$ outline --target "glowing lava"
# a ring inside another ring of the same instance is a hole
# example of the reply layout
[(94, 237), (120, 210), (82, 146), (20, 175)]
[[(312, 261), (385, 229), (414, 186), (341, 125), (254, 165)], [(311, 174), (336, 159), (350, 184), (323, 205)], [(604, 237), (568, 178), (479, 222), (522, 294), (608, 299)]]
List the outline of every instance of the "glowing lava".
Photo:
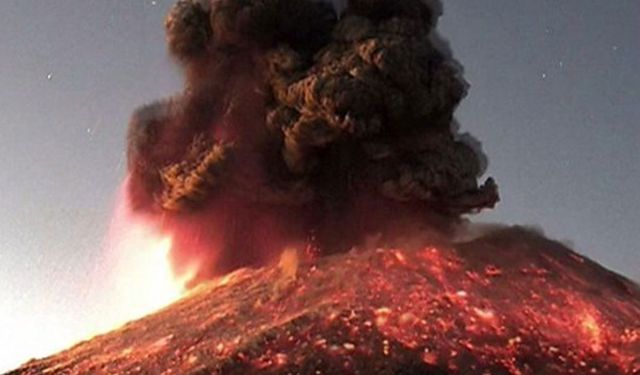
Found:
[(355, 249), (349, 253), (306, 260), (298, 258), (293, 250), (284, 253), (279, 264), (258, 269), (242, 269), (214, 282), (202, 284), (178, 303), (115, 331), (86, 342), (56, 356), (29, 363), (14, 374), (35, 375), (50, 371), (62, 374), (219, 374), (230, 375), (343, 374), (468, 375), (564, 375), (569, 374), (640, 375), (640, 288), (632, 282), (610, 272), (559, 244), (519, 228), (509, 228), (465, 243), (435, 243), (416, 248)]

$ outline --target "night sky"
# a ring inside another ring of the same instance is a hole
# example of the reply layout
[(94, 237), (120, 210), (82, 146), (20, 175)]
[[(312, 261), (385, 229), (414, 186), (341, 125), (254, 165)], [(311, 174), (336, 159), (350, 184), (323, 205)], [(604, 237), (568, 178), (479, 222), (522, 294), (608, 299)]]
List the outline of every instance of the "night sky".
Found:
[[(4, 164), (0, 171), (0, 338), (0, 372), (32, 356), (48, 354), (79, 338), (112, 307), (100, 292), (106, 286), (95, 276), (105, 263), (104, 244), (116, 194), (125, 171), (124, 138), (129, 115), (135, 107), (172, 94), (182, 87), (179, 72), (166, 55), (162, 20), (173, 0), (58, 0), (54, 1), (4, 0), (0, 2), (0, 157)], [(479, 220), (541, 227), (548, 236), (570, 243), (576, 250), (629, 277), (640, 281), (640, 229), (637, 218), (640, 207), (640, 41), (640, 2), (633, 0), (600, 1), (596, 0), (447, 0), (439, 31), (450, 42), (455, 55), (463, 64), (472, 90), (456, 114), (461, 126), (481, 140), (490, 159), (489, 175), (495, 176), (501, 189), (502, 201), (495, 211), (478, 216)], [(41, 340), (43, 336), (56, 338), (53, 343)]]

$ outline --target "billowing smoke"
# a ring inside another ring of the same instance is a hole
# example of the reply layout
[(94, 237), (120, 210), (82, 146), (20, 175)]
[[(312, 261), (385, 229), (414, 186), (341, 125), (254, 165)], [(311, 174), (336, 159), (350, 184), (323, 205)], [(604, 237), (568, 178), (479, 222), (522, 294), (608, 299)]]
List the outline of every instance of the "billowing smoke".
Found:
[(499, 197), (493, 179), (477, 184), (486, 164), (476, 141), (458, 133), (452, 114), (468, 88), (458, 63), (453, 60), (434, 30), (441, 6), (432, 0), (355, 0), (327, 2), (314, 0), (179, 0), (166, 20), (168, 50), (185, 71), (185, 90), (179, 95), (138, 109), (131, 120), (128, 139), (129, 199), (133, 209), (161, 225), (174, 239), (173, 257), (178, 268), (198, 263), (200, 279), (238, 267), (266, 262), (287, 246), (311, 245), (323, 251), (342, 251), (362, 243), (374, 234), (383, 241), (391, 241), (408, 227), (446, 232), (465, 214), (494, 206)]

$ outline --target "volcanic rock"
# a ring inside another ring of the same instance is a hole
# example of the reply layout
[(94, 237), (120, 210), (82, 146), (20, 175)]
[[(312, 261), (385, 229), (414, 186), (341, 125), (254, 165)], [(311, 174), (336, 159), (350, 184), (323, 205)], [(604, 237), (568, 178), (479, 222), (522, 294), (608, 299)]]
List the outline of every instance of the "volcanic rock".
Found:
[(319, 258), (284, 256), (280, 264), (259, 269), (244, 269), (198, 287), (183, 299), (158, 312), (48, 358), (29, 362), (9, 374), (406, 374), (640, 374), (640, 288), (632, 282), (609, 271), (556, 242), (521, 228), (506, 228), (464, 242), (450, 243), (439, 241), (397, 249), (354, 250), (349, 253)]

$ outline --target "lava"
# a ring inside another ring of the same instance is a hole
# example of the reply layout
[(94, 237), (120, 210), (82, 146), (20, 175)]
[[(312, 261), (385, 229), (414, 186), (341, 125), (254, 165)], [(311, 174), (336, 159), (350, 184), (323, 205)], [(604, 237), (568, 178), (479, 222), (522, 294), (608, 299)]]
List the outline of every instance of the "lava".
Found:
[(214, 282), (202, 284), (186, 297), (170, 307), (112, 333), (81, 344), (57, 356), (27, 364), (15, 374), (35, 374), (51, 368), (61, 373), (127, 373), (298, 374), (640, 374), (640, 287), (579, 256), (562, 245), (518, 228), (510, 228), (464, 243), (437, 243), (422, 247), (355, 249), (347, 254), (295, 260), (289, 250), (278, 265), (253, 270), (242, 269)]

